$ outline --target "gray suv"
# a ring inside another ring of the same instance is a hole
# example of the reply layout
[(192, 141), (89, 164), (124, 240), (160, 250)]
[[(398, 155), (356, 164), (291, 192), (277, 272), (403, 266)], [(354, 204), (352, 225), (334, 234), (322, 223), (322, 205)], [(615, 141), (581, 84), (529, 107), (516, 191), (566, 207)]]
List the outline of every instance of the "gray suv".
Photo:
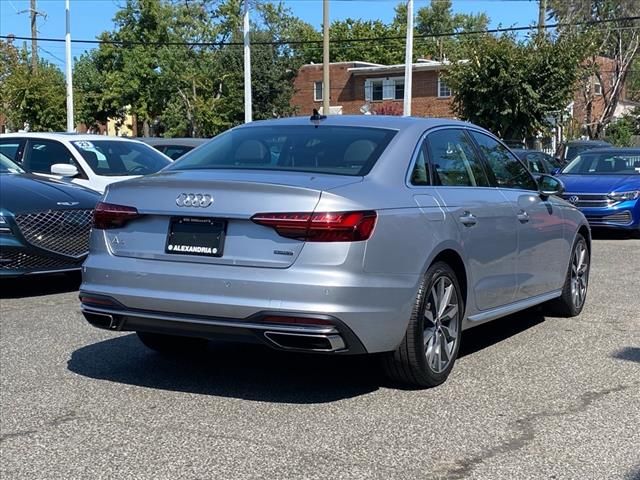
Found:
[(84, 265), (80, 297), (83, 314), (93, 326), (116, 331), (135, 331), (146, 346), (161, 352), (191, 351), (212, 338), (262, 343), (278, 349), (339, 355), (383, 352), (385, 369), (393, 379), (420, 387), (442, 384), (451, 371), (459, 349), (462, 330), (543, 303), (563, 315), (579, 315), (585, 301), (590, 263), (590, 230), (582, 213), (560, 198), (562, 182), (544, 175), (536, 181), (524, 165), (492, 134), (471, 124), (450, 120), (371, 116), (314, 116), (310, 118), (293, 118), (250, 123), (230, 130), (156, 174), (110, 186), (95, 213), (89, 256)]

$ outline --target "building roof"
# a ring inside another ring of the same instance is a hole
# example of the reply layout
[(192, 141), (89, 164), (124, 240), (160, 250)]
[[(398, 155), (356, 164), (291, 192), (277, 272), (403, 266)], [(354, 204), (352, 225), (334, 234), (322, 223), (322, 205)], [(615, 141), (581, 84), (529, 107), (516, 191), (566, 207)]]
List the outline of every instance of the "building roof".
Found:
[[(403, 73), (405, 69), (405, 64), (385, 65), (375, 65), (349, 68), (348, 71), (356, 75), (379, 73)], [(435, 71), (447, 68), (452, 63), (448, 61), (423, 60), (412, 64), (412, 71)]]

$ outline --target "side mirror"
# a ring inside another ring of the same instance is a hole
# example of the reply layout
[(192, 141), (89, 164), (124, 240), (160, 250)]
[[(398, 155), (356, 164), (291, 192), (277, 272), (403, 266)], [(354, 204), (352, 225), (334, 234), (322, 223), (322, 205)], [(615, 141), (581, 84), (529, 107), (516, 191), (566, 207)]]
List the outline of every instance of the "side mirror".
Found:
[(562, 169), (558, 167), (554, 168), (553, 168), (551, 172), (551, 175), (555, 175), (560, 174)]
[(51, 173), (57, 175), (64, 177), (74, 177), (78, 175), (78, 170), (76, 166), (69, 164), (55, 164), (51, 166)]
[(554, 195), (561, 195), (565, 190), (565, 186), (561, 180), (552, 176), (544, 174), (540, 176), (538, 182), (539, 192), (542, 197), (548, 197)]

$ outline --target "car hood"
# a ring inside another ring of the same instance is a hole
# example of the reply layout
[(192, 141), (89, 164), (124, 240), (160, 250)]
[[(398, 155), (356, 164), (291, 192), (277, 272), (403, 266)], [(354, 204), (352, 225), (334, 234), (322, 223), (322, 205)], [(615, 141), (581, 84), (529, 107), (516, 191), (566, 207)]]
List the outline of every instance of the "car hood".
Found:
[(640, 175), (631, 174), (629, 175), (581, 175), (561, 174), (556, 177), (561, 179), (565, 186), (566, 193), (600, 193), (604, 194), (616, 191), (628, 191), (640, 189)]
[(100, 195), (83, 187), (66, 182), (28, 174), (0, 174), (0, 209), (16, 214), (43, 210), (72, 208), (77, 209), (94, 208), (96, 203), (100, 199)]

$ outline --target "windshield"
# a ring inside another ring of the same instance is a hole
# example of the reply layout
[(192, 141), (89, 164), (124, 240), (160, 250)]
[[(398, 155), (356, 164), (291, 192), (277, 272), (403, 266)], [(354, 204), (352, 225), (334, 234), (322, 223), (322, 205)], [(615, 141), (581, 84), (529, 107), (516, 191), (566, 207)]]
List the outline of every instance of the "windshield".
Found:
[(640, 150), (635, 150), (628, 153), (618, 152), (601, 152), (597, 153), (591, 152), (586, 152), (574, 159), (570, 164), (566, 166), (562, 172), (564, 174), (589, 175), (640, 175)]
[(298, 125), (279, 125), (277, 126), (260, 126), (234, 129), (216, 137), (200, 148), (194, 150), (175, 162), (169, 170), (218, 169), (249, 169), (308, 172), (356, 176), (366, 175), (397, 132), (388, 129), (361, 127)]
[(0, 173), (8, 173), (17, 174), (24, 173), (24, 170), (12, 161), (4, 154), (0, 153)]
[(133, 141), (103, 140), (93, 140), (89, 141), (76, 141), (72, 142), (94, 173), (101, 176), (118, 176), (145, 175), (157, 172), (171, 163), (168, 159), (151, 147), (141, 143)]

